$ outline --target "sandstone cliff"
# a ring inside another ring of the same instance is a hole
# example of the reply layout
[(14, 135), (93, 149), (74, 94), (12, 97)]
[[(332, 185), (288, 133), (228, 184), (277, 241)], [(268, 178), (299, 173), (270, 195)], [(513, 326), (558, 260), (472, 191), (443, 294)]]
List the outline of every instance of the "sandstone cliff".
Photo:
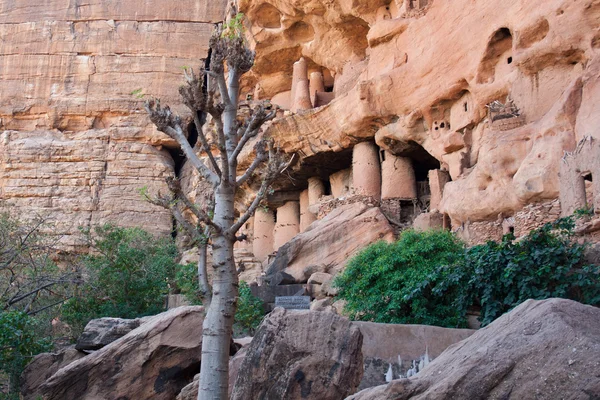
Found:
[[(355, 194), (371, 196), (394, 225), (408, 227), (419, 212), (427, 213), (419, 224), (451, 227), (473, 242), (496, 237), (509, 228), (521, 233), (560, 214), (559, 198), (561, 157), (585, 137), (597, 137), (600, 58), (600, 0), (505, 1), (379, 0), (360, 2), (309, 0), (238, 0), (239, 10), (245, 13), (248, 38), (257, 53), (256, 64), (244, 84), (243, 97), (269, 100), (283, 109), (267, 131), (285, 151), (299, 156), (293, 172), (282, 179), (260, 223), (260, 246), (243, 245), (264, 257), (313, 222)], [(80, 245), (75, 229), (113, 220), (124, 225), (139, 225), (156, 232), (170, 232), (172, 223), (169, 213), (143, 202), (136, 189), (164, 190), (163, 177), (180, 171), (182, 161), (174, 142), (153, 129), (140, 106), (144, 95), (156, 95), (182, 112), (177, 94), (182, 65), (194, 66), (205, 53), (212, 23), (222, 19), (226, 1), (141, 2), (39, 3), (28, 0), (23, 7), (10, 2), (0, 5), (0, 29), (5, 40), (0, 43), (0, 198), (26, 213), (45, 212), (54, 215), (66, 246)], [(191, 195), (202, 193), (202, 185), (185, 166), (180, 174)], [(588, 182), (579, 197), (592, 196), (595, 188)], [(367, 141), (373, 147), (358, 149), (354, 145)], [(589, 182), (593, 171), (579, 171)], [(251, 237), (255, 227), (251, 222), (246, 228)], [(549, 216), (539, 214), (549, 208)]]
[(82, 244), (76, 230), (80, 226), (87, 228), (110, 221), (127, 226), (141, 226), (153, 232), (168, 233), (173, 228), (169, 213), (144, 201), (137, 190), (145, 186), (154, 190), (165, 189), (164, 177), (174, 172), (178, 152), (170, 139), (154, 129), (142, 108), (143, 96), (150, 93), (176, 106), (182, 66), (195, 66), (207, 54), (208, 40), (214, 23), (223, 19), (226, 0), (165, 2), (155, 1), (112, 1), (72, 2), (27, 0), (0, 4), (0, 94), (0, 200), (14, 205), (21, 214), (39, 213), (50, 215), (57, 223), (56, 233), (62, 235), (63, 245), (72, 249)]
[(314, 108), (297, 112), (275, 122), (269, 131), (286, 151), (299, 153), (307, 166), (326, 155), (331, 159), (359, 141), (374, 139), (379, 146), (397, 156), (411, 159), (416, 169), (421, 163), (423, 149), (440, 163), (438, 168), (449, 172), (450, 178), (437, 209), (450, 217), (454, 230), (474, 221), (494, 221), (512, 216), (526, 205), (556, 199), (559, 194), (559, 164), (564, 152), (573, 150), (577, 142), (586, 136), (597, 137), (598, 82), (600, 35), (600, 1), (592, 0), (577, 2), (559, 0), (536, 2), (521, 0), (496, 1), (376, 0), (367, 2), (260, 0), (244, 0), (239, 3), (252, 22), (251, 33), (258, 56), (248, 87), (256, 96), (293, 109), (298, 100), (293, 87), (293, 63), (304, 56), (312, 93), (314, 72), (323, 74), (325, 92), (331, 91), (335, 97), (327, 106), (313, 100)]

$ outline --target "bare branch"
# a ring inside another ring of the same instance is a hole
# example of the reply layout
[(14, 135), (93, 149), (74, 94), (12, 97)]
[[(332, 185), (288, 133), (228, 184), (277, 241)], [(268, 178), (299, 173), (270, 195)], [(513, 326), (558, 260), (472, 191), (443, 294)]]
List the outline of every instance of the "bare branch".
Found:
[(248, 168), (240, 178), (236, 182), (236, 186), (239, 187), (243, 185), (250, 177), (252, 177), (256, 169), (261, 165), (268, 159), (268, 154), (265, 149), (265, 141), (259, 141), (255, 146), (256, 157)]
[(169, 106), (161, 107), (159, 100), (152, 99), (145, 102), (145, 108), (149, 115), (151, 120), (156, 126), (158, 130), (165, 133), (170, 137), (174, 139), (178, 142), (187, 158), (204, 178), (215, 187), (219, 183), (220, 179), (218, 175), (207, 167), (202, 160), (198, 157), (185, 137), (183, 131), (180, 117), (172, 113)]
[(254, 213), (262, 201), (266, 196), (271, 185), (275, 178), (280, 175), (282, 171), (286, 170), (294, 159), (293, 155), (290, 160), (286, 161), (282, 158), (280, 153), (273, 147), (273, 141), (264, 139), (264, 142), (268, 144), (268, 152), (269, 156), (266, 171), (264, 171), (263, 179), (260, 188), (253, 201), (245, 212), (232, 227), (227, 230), (226, 234), (231, 236), (236, 234), (237, 232), (247, 221)]
[(222, 177), (221, 171), (211, 151), (210, 146), (202, 129), (202, 125), (197, 112), (194, 112), (194, 123), (196, 127), (197, 133), (202, 145), (202, 151), (206, 153), (216, 174)]
[(227, 232), (228, 235), (234, 235), (248, 220), (255, 212), (261, 202), (266, 196), (271, 183), (272, 183), (272, 179), (268, 179), (265, 177), (257, 194), (253, 201), (246, 211), (230, 229)]
[(254, 112), (250, 120), (246, 123), (244, 132), (232, 154), (230, 154), (229, 159), (230, 163), (237, 159), (237, 158), (244, 147), (249, 140), (257, 135), (261, 128), (264, 123), (274, 118), (276, 114), (275, 110), (267, 113), (264, 105), (260, 105)]

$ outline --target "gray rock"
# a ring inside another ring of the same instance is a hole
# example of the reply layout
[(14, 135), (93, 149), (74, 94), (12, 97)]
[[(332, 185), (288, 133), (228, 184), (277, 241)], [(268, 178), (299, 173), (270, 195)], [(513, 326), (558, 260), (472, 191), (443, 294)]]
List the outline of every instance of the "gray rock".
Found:
[(439, 400), (530, 399), (588, 399), (599, 398), (600, 388), (600, 309), (564, 299), (550, 299), (541, 301), (529, 300), (466, 339), (450, 347), (419, 374), (409, 379), (399, 379), (385, 385), (367, 389), (347, 398), (347, 400), (394, 400), (417, 399)]
[(147, 318), (128, 319), (116, 318), (110, 318), (106, 317), (92, 320), (87, 324), (83, 332), (77, 341), (75, 348), (78, 350), (97, 350), (107, 345), (124, 336), (141, 325)]
[(85, 400), (100, 399), (173, 400), (182, 388), (192, 381), (194, 375), (199, 371), (200, 365), (204, 311), (202, 306), (176, 308), (153, 317), (148, 321), (119, 339), (96, 351), (60, 369), (42, 384), (39, 391), (44, 400), (63, 400), (72, 399)]
[(231, 397), (232, 400), (276, 399), (286, 400), (297, 399), (338, 400), (355, 391), (362, 377), (363, 363), (361, 351), (362, 335), (359, 329), (351, 324), (348, 320), (333, 313), (276, 308), (262, 323), (252, 341), (240, 368), (243, 373), (238, 375)]
[(21, 376), (21, 394), (24, 399), (36, 399), (40, 397), (39, 387), (56, 372), (60, 369), (81, 358), (86, 357), (85, 353), (78, 351), (73, 347), (69, 347), (58, 352), (52, 353), (46, 353), (38, 354), (26, 367)]

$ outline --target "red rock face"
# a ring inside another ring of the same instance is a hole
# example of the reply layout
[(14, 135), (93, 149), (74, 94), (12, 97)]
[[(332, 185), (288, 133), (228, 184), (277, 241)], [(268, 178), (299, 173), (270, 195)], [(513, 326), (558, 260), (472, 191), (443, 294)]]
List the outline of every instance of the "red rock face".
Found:
[(168, 2), (154, 1), (92, 1), (80, 6), (75, 2), (27, 0), (23, 2), (3, 2), (0, 9), (0, 85), (0, 201), (13, 205), (20, 214), (39, 212), (50, 215), (58, 224), (55, 230), (66, 248), (75, 249), (82, 243), (77, 233), (78, 226), (88, 227), (110, 221), (127, 226), (142, 226), (153, 232), (168, 233), (173, 223), (168, 213), (143, 201), (137, 190), (145, 186), (152, 190), (165, 190), (164, 177), (173, 173), (174, 163), (166, 148), (174, 146), (171, 140), (154, 129), (142, 108), (143, 101), (147, 95), (160, 97), (180, 110), (177, 89), (180, 83), (182, 66), (197, 66), (200, 57), (205, 57), (213, 22), (223, 19), (225, 0)]
[[(243, 0), (239, 5), (252, 21), (251, 33), (256, 42), (257, 60), (249, 87), (256, 83), (255, 93), (266, 98), (283, 99), (291, 86), (292, 64), (302, 56), (306, 60), (309, 77), (316, 71), (333, 77), (334, 100), (326, 106), (293, 114), (272, 124), (270, 132), (287, 152), (299, 152), (307, 157), (351, 147), (358, 141), (374, 137), (379, 146), (403, 157), (413, 157), (410, 151), (397, 151), (418, 144), (439, 161), (442, 169), (450, 173), (451, 179), (438, 206), (440, 211), (451, 216), (454, 228), (468, 221), (496, 220), (499, 214), (512, 215), (526, 205), (559, 197), (558, 165), (564, 151), (571, 150), (584, 135), (599, 136), (592, 127), (597, 119), (598, 85), (600, 1), (573, 2), (564, 0), (546, 1), (542, 4), (521, 0), (508, 0), (500, 5), (493, 1), (376, 1), (356, 3), (276, 0), (267, 5), (257, 0)], [(514, 105), (515, 114), (493, 114), (487, 106), (496, 102)]]
[[(526, 206), (559, 197), (558, 165), (564, 151), (571, 151), (584, 136), (598, 136), (600, 0), (531, 2), (526, 0), (489, 1), (381, 0), (351, 3), (338, 1), (239, 0), (239, 9), (247, 16), (248, 38), (257, 52), (256, 63), (243, 85), (243, 96), (252, 93), (255, 99), (265, 99), (298, 113), (285, 112), (268, 130), (285, 152), (298, 152), (302, 161), (314, 156), (323, 162), (330, 152), (341, 152), (368, 138), (393, 155), (412, 160), (418, 184), (432, 167), (418, 167), (425, 152), (452, 178), (435, 199), (438, 212), (448, 215), (454, 228), (473, 222), (495, 221), (517, 213)], [(171, 219), (167, 212), (145, 203), (136, 190), (146, 185), (151, 191), (165, 190), (164, 177), (174, 173), (175, 166), (169, 151), (176, 145), (150, 125), (140, 106), (147, 95), (158, 96), (182, 113), (177, 93), (182, 66), (194, 66), (205, 53), (212, 23), (223, 18), (226, 0), (165, 2), (135, 0), (126, 3), (115, 1), (67, 5), (55, 0), (43, 3), (27, 0), (25, 6), (8, 3), (0, 5), (0, 37), (7, 38), (0, 45), (0, 200), (14, 205), (22, 214), (40, 211), (54, 215), (65, 246), (73, 249), (82, 244), (76, 229), (111, 221), (164, 233), (171, 230)], [(303, 56), (309, 86), (302, 107), (296, 107), (292, 66)], [(184, 167), (184, 185), (195, 197), (201, 185)], [(496, 101), (512, 112), (491, 111)], [(239, 165), (248, 165), (250, 150)], [(390, 177), (381, 186), (394, 186)], [(299, 182), (298, 191), (308, 186)]]

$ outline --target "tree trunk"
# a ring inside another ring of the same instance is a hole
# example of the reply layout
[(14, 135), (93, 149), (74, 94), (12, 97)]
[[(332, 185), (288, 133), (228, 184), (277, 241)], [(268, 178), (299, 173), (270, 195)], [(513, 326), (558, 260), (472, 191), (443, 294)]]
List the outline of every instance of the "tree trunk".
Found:
[(198, 259), (197, 270), (199, 282), (199, 286), (202, 296), (202, 305), (207, 309), (210, 304), (212, 296), (212, 292), (208, 281), (207, 268), (207, 250), (208, 244), (206, 238), (198, 245)]
[[(222, 235), (215, 235), (212, 240), (213, 258), (213, 296), (203, 326), (203, 336), (201, 368), (198, 395), (198, 400), (226, 400), (228, 396), (228, 369), (230, 344), (238, 294), (238, 282), (233, 253), (235, 238), (226, 237)], [(223, 181), (215, 194), (215, 207), (214, 222), (221, 227), (224, 231), (230, 227), (234, 219), (234, 188)]]

